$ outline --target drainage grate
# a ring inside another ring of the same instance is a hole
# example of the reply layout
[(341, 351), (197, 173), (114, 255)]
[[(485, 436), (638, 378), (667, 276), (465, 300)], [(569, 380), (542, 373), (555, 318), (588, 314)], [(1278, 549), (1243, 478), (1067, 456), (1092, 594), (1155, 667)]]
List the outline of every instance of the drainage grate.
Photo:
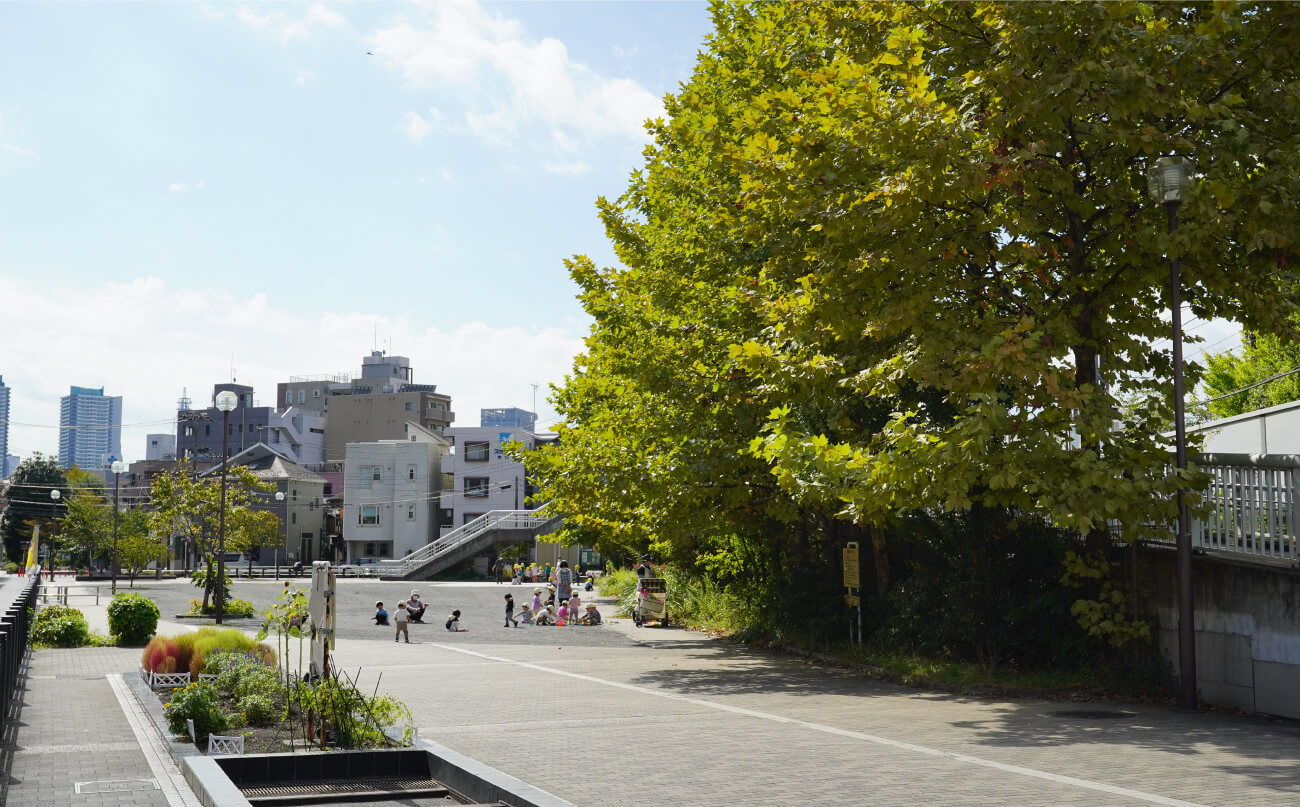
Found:
[(423, 797), (448, 795), (447, 788), (435, 780), (424, 778), (395, 777), (391, 778), (375, 778), (296, 781), (240, 787), (244, 797), (249, 800), (264, 800), (269, 803), (277, 798), (291, 797), (364, 795), (387, 794), (403, 796), (419, 795)]
[(1124, 711), (1086, 710), (1066, 710), (1050, 713), (1055, 717), (1079, 719), (1119, 719), (1135, 717), (1136, 713)]
[(98, 794), (145, 791), (150, 790), (161, 790), (157, 780), (152, 779), (102, 780), (95, 781), (79, 782), (74, 783), (75, 794)]

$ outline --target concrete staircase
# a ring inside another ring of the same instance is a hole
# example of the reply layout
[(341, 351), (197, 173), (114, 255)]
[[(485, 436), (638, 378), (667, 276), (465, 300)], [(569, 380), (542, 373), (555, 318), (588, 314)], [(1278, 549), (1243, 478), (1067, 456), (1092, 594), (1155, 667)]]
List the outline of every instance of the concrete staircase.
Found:
[(401, 559), (380, 561), (377, 572), (380, 577), (390, 579), (426, 579), (464, 560), (492, 548), (509, 546), (525, 542), (554, 531), (562, 524), (564, 518), (548, 513), (548, 505), (534, 510), (494, 510), (452, 531)]

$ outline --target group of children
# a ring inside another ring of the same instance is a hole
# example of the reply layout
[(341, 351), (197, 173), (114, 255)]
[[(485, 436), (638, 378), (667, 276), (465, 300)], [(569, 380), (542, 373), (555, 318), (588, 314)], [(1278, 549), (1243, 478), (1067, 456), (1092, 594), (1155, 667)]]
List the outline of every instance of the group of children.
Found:
[(580, 594), (575, 590), (568, 599), (559, 601), (558, 608), (556, 604), (556, 588), (548, 585), (548, 597), (542, 600), (543, 589), (539, 587), (534, 589), (534, 593), (531, 603), (525, 602), (520, 606), (519, 615), (515, 616), (515, 603), (512, 594), (505, 594), (505, 627), (519, 627), (521, 623), (525, 625), (600, 625), (603, 619), (595, 604), (587, 604), (584, 613)]
[[(412, 591), (409, 600), (398, 601), (396, 610), (392, 616), (392, 624), (395, 628), (395, 643), (404, 640), (409, 644), (409, 623), (413, 622), (422, 623), (422, 618), (428, 606), (420, 600), (418, 592)], [(390, 625), (390, 616), (382, 601), (376, 601), (376, 611), (372, 619), (378, 625)], [(452, 632), (466, 632), (459, 624), (460, 610), (455, 610), (449, 615), (445, 628)]]

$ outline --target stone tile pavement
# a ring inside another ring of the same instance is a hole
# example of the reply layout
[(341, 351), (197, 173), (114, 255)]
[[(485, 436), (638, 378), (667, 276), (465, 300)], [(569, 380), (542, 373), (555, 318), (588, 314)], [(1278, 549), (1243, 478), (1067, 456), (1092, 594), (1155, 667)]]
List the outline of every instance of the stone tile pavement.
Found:
[[(1187, 715), (1148, 705), (989, 700), (948, 696), (873, 682), (849, 671), (779, 655), (751, 652), (680, 630), (634, 629), (625, 623), (608, 628), (628, 638), (622, 645), (574, 646), (567, 643), (565, 629), (549, 629), (554, 644), (511, 643), (509, 632), (483, 632), (472, 642), (439, 642), (436, 635), (413, 647), (342, 639), (337, 661), (348, 668), (364, 667), (367, 678), (409, 703), (422, 735), (581, 805), (623, 805), (652, 799), (663, 805), (744, 805), (801, 802), (835, 805), (1289, 805), (1300, 803), (1300, 729), (1297, 724), (1211, 712)], [(1119, 713), (1112, 719), (1073, 717), (1060, 713), (1079, 709)]]

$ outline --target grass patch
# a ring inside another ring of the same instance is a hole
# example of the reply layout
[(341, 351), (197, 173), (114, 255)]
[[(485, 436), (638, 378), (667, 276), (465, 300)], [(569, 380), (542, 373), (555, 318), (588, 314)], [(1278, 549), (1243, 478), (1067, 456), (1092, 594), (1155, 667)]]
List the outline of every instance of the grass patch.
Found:
[(862, 668), (871, 677), (914, 687), (933, 689), (961, 694), (1030, 696), (1047, 698), (1106, 697), (1164, 701), (1171, 694), (1165, 681), (1152, 670), (1135, 670), (1129, 667), (1062, 670), (1028, 670), (1005, 666), (990, 667), (986, 665), (864, 645), (842, 643), (817, 651), (817, 656), (823, 660), (848, 663)]

